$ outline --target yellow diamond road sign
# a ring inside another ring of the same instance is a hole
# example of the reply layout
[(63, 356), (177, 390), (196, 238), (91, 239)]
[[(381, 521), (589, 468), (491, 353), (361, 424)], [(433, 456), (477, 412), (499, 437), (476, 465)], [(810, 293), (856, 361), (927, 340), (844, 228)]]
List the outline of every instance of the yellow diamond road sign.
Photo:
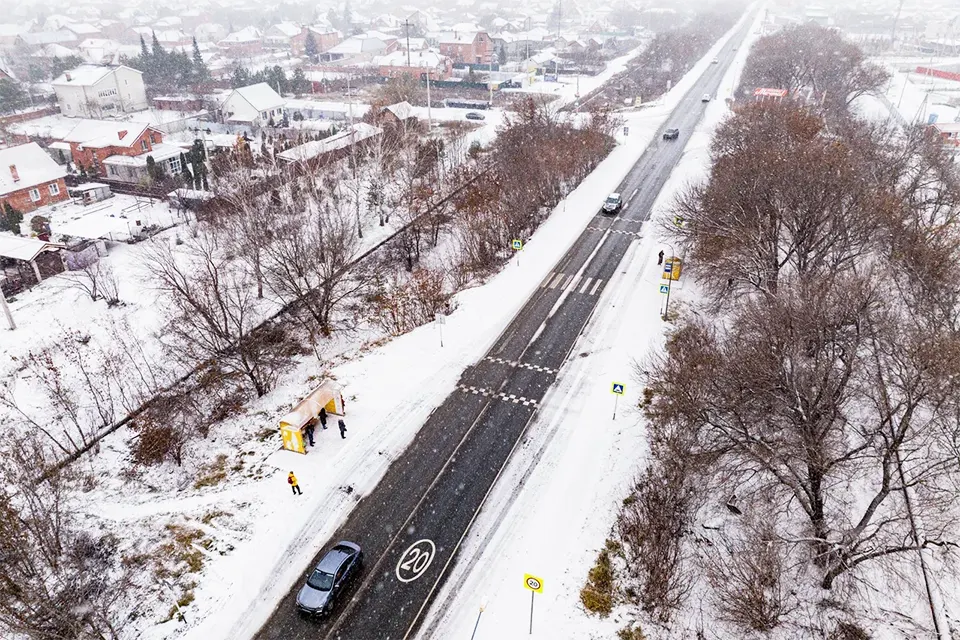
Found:
[(530, 574), (524, 574), (524, 585), (527, 589), (537, 593), (542, 593), (543, 589), (543, 581), (541, 578), (534, 576)]

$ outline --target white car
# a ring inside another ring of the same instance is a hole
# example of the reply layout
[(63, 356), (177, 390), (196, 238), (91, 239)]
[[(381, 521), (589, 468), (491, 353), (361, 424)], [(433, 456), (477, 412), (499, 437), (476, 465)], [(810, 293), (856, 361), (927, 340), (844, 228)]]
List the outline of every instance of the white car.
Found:
[(712, 99), (711, 98), (710, 94), (703, 94), (702, 98), (701, 99), (702, 102), (708, 102)]
[(719, 63), (719, 59), (718, 58), (714, 58), (712, 61), (712, 64), (717, 64)]

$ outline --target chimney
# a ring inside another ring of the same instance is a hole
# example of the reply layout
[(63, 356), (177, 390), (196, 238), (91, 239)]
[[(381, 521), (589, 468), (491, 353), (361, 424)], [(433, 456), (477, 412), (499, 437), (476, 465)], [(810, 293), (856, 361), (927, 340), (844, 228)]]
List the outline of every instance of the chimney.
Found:
[(10, 164), (9, 168), (12, 178), (14, 182), (18, 182), (20, 181), (20, 177), (18, 173), (16, 165)]
[(70, 73), (69, 72), (65, 72), (65, 77), (68, 82), (72, 81), (72, 78)]

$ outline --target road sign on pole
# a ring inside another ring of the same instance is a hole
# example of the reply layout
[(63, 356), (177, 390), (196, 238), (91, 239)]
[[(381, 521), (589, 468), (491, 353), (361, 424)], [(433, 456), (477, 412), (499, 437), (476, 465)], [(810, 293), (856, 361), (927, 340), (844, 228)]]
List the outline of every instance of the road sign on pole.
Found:
[(511, 246), (514, 251), (518, 251), (523, 249), (523, 244), (522, 240), (518, 239), (513, 239), (511, 242)]
[(675, 226), (680, 227), (682, 227), (685, 221), (685, 219), (681, 216), (674, 216), (674, 221)]
[(613, 382), (611, 390), (614, 395), (615, 393), (615, 402), (613, 414), (613, 420), (615, 420), (616, 416), (619, 397), (624, 394), (625, 390), (625, 386), (623, 383)]
[(543, 589), (543, 581), (541, 578), (528, 574), (524, 574), (524, 587), (531, 591), (530, 623), (529, 626), (529, 635), (532, 635), (534, 604), (534, 597), (536, 593), (542, 593)]
[(669, 285), (665, 284), (660, 284), (659, 287), (659, 291), (661, 294), (665, 294), (669, 293)]

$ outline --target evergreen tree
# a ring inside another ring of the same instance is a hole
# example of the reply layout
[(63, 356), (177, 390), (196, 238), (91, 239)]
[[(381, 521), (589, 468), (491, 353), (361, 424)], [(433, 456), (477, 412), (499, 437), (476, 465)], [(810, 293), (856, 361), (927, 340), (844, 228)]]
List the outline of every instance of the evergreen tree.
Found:
[(155, 59), (159, 60), (163, 58), (166, 53), (159, 41), (157, 37), (155, 32), (152, 32), (152, 55)]
[(192, 183), (192, 175), (191, 170), (188, 166), (187, 158), (184, 152), (180, 152), (180, 156), (181, 170), (184, 176), (187, 180), (188, 187), (191, 181)]
[(507, 61), (507, 53), (504, 45), (502, 43), (498, 52), (498, 61), (500, 65), (505, 65)]
[(202, 84), (210, 81), (211, 77), (209, 69), (204, 61), (200, 51), (196, 37), (193, 37), (193, 52), (192, 56), (193, 78), (194, 84)]
[(310, 82), (306, 77), (303, 69), (298, 67), (294, 72), (292, 79), (290, 83), (292, 92), (296, 94), (302, 94), (310, 92), (312, 86)]
[(231, 87), (235, 89), (247, 86), (253, 83), (253, 79), (247, 69), (243, 67), (237, 67), (234, 71), (231, 78)]
[(148, 49), (145, 41), (142, 34), (140, 36), (140, 42), (141, 50), (140, 57), (145, 61), (149, 59), (150, 53)]
[(308, 30), (308, 32), (305, 41), (305, 53), (310, 60), (315, 62), (317, 60), (318, 52), (318, 46), (316, 40), (312, 31)]
[(4, 231), (8, 231), (18, 235), (20, 234), (20, 228), (23, 218), (23, 213), (16, 209), (8, 202), (4, 202), (2, 210), (0, 213), (0, 230)]
[(352, 26), (352, 13), (351, 6), (349, 0), (346, 0), (344, 8), (343, 17), (343, 23), (345, 31), (349, 31)]
[(202, 177), (205, 172), (205, 167), (204, 163), (205, 153), (203, 142), (199, 139), (195, 139), (189, 155), (194, 182), (194, 188), (200, 191), (202, 183)]

